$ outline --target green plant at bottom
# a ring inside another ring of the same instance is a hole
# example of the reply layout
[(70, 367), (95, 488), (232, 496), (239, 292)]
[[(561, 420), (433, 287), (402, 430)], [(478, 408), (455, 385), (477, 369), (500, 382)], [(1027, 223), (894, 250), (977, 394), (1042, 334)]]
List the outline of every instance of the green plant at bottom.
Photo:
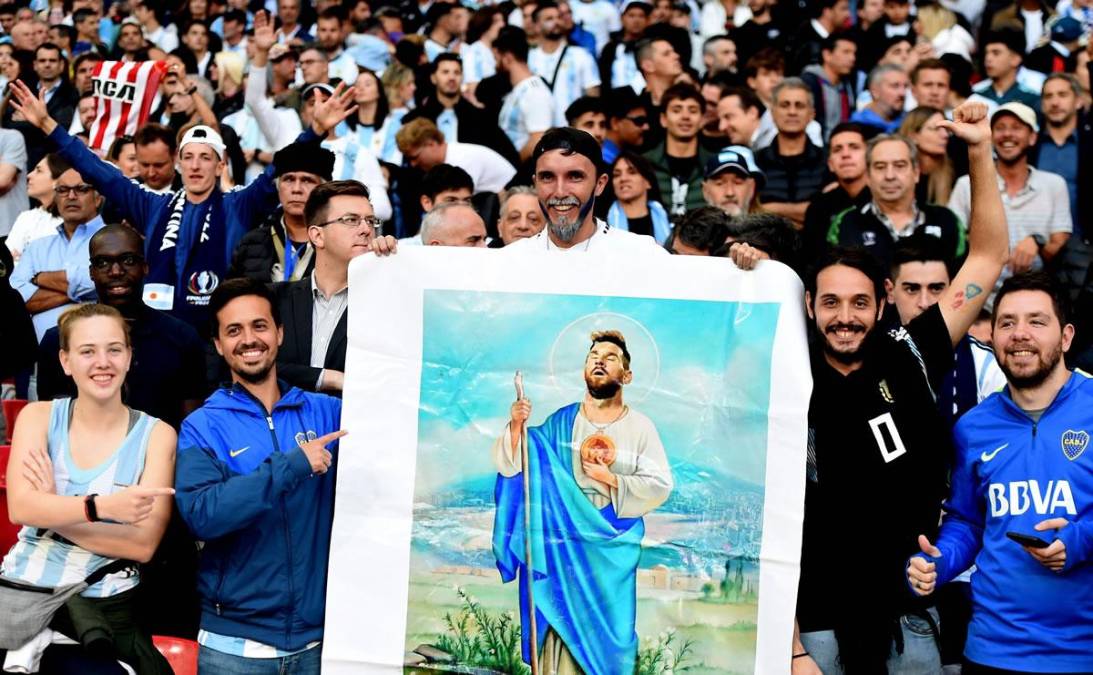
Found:
[(690, 639), (682, 639), (677, 636), (674, 628), (670, 627), (658, 635), (655, 639), (651, 636), (645, 637), (645, 645), (639, 649), (638, 660), (635, 669), (635, 675), (660, 675), (664, 673), (675, 673), (691, 669), (692, 665), (687, 664), (688, 657), (691, 653), (694, 641)]
[(515, 675), (526, 675), (531, 670), (521, 659), (521, 638), (518, 620), (512, 611), (493, 613), (487, 610), (462, 587), (457, 587), (456, 591), (462, 601), (462, 606), (456, 614), (446, 613), (444, 619), (448, 633), (438, 636), (435, 647), (453, 656), (456, 663), (460, 665), (488, 668)]

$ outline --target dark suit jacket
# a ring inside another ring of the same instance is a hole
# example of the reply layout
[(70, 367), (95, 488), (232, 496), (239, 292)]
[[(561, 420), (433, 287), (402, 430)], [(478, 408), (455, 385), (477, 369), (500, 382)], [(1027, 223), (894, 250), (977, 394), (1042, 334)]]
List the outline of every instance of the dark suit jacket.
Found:
[[(279, 377), (306, 391), (315, 391), (321, 369), (310, 366), (313, 332), (312, 319), (314, 304), (311, 278), (297, 281), (275, 284), (273, 289), (278, 301), (285, 336), (277, 356), (277, 371)], [(346, 355), (348, 309), (342, 316), (335, 328), (324, 360), (324, 368), (344, 372)]]

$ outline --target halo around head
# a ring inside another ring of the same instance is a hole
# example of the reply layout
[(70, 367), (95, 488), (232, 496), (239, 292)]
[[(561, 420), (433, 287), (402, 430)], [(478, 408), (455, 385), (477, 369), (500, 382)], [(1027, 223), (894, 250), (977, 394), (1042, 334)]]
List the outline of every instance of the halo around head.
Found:
[(624, 387), (624, 399), (629, 403), (640, 403), (654, 390), (660, 375), (660, 360), (659, 349), (650, 331), (641, 323), (626, 315), (613, 312), (595, 312), (580, 317), (569, 323), (558, 333), (550, 349), (549, 364), (549, 382), (552, 387), (567, 397), (572, 397), (574, 392), (584, 389), (584, 363), (591, 344), (591, 334), (596, 331), (615, 330), (624, 334), (631, 357), (631, 368), (634, 374), (632, 383)]

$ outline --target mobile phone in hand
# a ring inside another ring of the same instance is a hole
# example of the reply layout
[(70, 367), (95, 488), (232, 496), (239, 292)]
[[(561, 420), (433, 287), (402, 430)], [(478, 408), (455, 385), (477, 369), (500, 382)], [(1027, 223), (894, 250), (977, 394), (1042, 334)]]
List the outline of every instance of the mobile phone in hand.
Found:
[(1026, 547), (1039, 549), (1048, 547), (1051, 543), (1044, 540), (1039, 537), (1017, 532), (1009, 531), (1005, 533), (1007, 537), (1021, 545)]

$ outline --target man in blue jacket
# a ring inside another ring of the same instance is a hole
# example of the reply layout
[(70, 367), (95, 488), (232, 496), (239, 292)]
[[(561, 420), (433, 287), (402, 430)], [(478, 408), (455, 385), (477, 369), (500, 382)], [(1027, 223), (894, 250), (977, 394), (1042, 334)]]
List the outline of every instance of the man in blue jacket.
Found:
[(273, 293), (261, 282), (243, 278), (224, 282), (212, 293), (209, 308), (215, 328), (214, 344), (231, 369), (232, 387), (218, 390), (182, 424), (176, 470), (176, 501), (179, 513), (197, 540), (205, 541), (198, 578), (201, 608), (199, 669), (203, 672), (319, 673), (325, 604), (326, 573), (334, 502), (335, 464), (340, 436), (341, 400), (324, 395), (304, 392), (277, 379), (276, 354), (284, 333)]
[(1075, 337), (1064, 306), (1064, 294), (1052, 278), (1042, 273), (1027, 273), (1006, 279), (996, 298), (993, 317), (993, 346), (1009, 386), (963, 415), (955, 429), (957, 456), (945, 518), (936, 545), (920, 535), (920, 553), (910, 559), (906, 580), (917, 595), (927, 595), (975, 562), (977, 570), (971, 577), (973, 611), (965, 649), (964, 675), (995, 673), (1093, 673), (1093, 499), (1093, 450), (1087, 451), (1093, 426), (1093, 380), (1083, 373), (1068, 370), (1062, 357)]
[[(184, 188), (175, 193), (157, 194), (126, 178), (117, 167), (102, 161), (49, 116), (43, 97), (34, 95), (22, 82), (14, 83), (11, 104), (30, 123), (42, 130), (57, 149), (107, 200), (111, 207), (145, 236), (145, 256), (148, 268), (144, 292), (144, 303), (188, 322), (204, 334), (207, 327), (209, 297), (227, 273), (233, 252), (247, 230), (260, 223), (279, 203), (272, 165), (247, 187), (224, 192), (218, 186), (225, 168), (223, 140), (213, 128), (200, 125), (188, 129), (179, 144), (177, 158)], [(348, 115), (353, 91), (342, 83), (331, 97), (316, 103), (312, 125), (297, 137), (297, 142), (317, 142)]]

